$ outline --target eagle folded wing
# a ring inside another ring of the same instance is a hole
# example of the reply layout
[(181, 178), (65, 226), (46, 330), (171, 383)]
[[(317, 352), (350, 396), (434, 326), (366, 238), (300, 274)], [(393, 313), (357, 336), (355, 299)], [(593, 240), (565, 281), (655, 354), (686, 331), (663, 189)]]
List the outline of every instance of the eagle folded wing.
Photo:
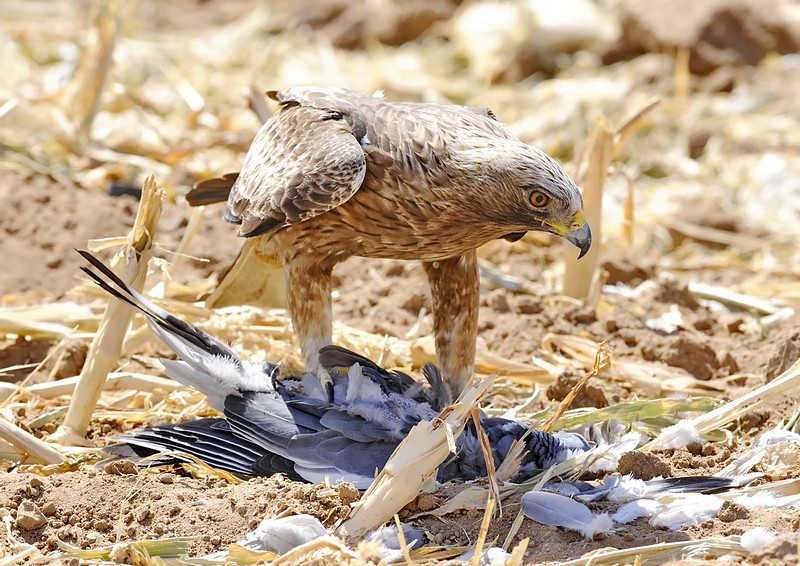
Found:
[(347, 201), (361, 187), (367, 168), (364, 150), (340, 111), (332, 109), (299, 106), (293, 103), (280, 110), (275, 117), (264, 124), (259, 131), (230, 192), (226, 217), (228, 221), (241, 224), (240, 236), (250, 237), (307, 220), (330, 210)]

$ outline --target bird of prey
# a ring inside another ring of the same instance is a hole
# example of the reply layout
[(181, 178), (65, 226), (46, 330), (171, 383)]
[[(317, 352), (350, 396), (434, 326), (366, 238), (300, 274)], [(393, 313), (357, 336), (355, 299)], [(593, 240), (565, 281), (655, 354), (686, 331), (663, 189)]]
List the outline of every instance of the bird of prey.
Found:
[[(188, 453), (212, 466), (242, 475), (270, 475), (279, 471), (294, 479), (314, 482), (346, 480), (365, 490), (412, 427), (422, 420), (434, 419), (440, 410), (438, 388), (444, 387), (441, 375), (432, 364), (424, 368), (430, 389), (400, 372), (388, 372), (363, 356), (336, 346), (324, 346), (319, 353), (320, 362), (333, 378), (333, 397), (332, 401), (315, 375), (285, 376), (276, 364), (241, 360), (228, 346), (194, 326), (166, 312), (129, 287), (90, 253), (80, 252), (97, 269), (83, 268), (103, 289), (142, 312), (156, 335), (179, 356), (177, 360), (162, 360), (168, 376), (205, 394), (212, 406), (224, 414), (224, 418), (209, 418), (137, 431), (106, 450), (115, 455), (143, 457), (166, 451)], [(590, 446), (582, 436), (570, 433), (549, 434), (512, 420), (483, 417), (480, 422), (489, 439), (495, 466), (501, 465), (515, 440), (524, 438), (526, 450), (517, 479), (521, 479), (540, 469), (549, 467)], [(439, 467), (439, 481), (476, 479), (487, 474), (481, 443), (473, 425), (469, 425), (457, 440), (458, 453)], [(179, 455), (165, 458), (161, 463), (182, 461)]]
[(581, 194), (571, 179), (551, 157), (517, 139), (488, 109), (440, 104), (398, 103), (339, 88), (305, 87), (268, 92), (281, 108), (262, 125), (245, 158), (240, 173), (199, 183), (187, 198), (193, 206), (228, 200), (224, 219), (239, 225), (239, 236), (259, 239), (255, 250), (262, 262), (284, 266), (288, 308), (307, 369), (325, 376), (317, 355), (321, 347), (332, 343), (331, 287), (333, 266), (351, 256), (422, 261), (430, 285), (436, 350), (445, 381), (447, 401), (461, 393), (473, 376), (479, 305), (479, 280), (476, 249), (494, 239), (518, 240), (528, 231), (544, 231), (562, 236), (579, 248), (581, 257), (591, 248), (591, 232), (584, 215)]

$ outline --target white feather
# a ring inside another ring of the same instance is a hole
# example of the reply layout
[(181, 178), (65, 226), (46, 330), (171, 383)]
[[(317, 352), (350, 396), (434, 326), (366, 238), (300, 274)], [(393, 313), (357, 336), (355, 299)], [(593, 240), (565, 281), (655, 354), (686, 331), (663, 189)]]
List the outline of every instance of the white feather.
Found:
[(800, 495), (780, 496), (768, 490), (764, 490), (748, 495), (740, 495), (733, 500), (750, 510), (765, 509), (772, 509), (786, 507), (792, 505), (797, 505), (800, 501)]
[(212, 376), (181, 360), (177, 360), (161, 359), (160, 361), (164, 367), (167, 376), (183, 385), (201, 392), (206, 396), (211, 406), (218, 411), (222, 412), (224, 405), (224, 400), (228, 393), (226, 389), (219, 386), (219, 384)]
[(660, 503), (654, 500), (648, 499), (641, 499), (632, 501), (623, 505), (612, 515), (612, 519), (617, 523), (626, 524), (641, 517), (650, 517), (658, 513), (664, 506)]
[(267, 392), (274, 391), (270, 375), (266, 372), (266, 368), (262, 362), (242, 361), (242, 371), (237, 373), (237, 379), (229, 381), (239, 390), (242, 391)]
[(651, 518), (650, 525), (658, 527), (665, 527), (671, 530), (676, 530), (685, 525), (692, 524), (698, 524), (708, 519), (715, 517), (723, 502), (720, 498), (710, 495), (692, 495), (674, 501), (667, 505)]
[(264, 371), (263, 365), (259, 362), (242, 362), (242, 368), (237, 367), (235, 360), (225, 357), (211, 355), (193, 348), (192, 352), (195, 356), (184, 356), (182, 352), (176, 350), (182, 360), (172, 360), (164, 359), (160, 360), (165, 369), (166, 375), (184, 385), (201, 392), (208, 398), (211, 405), (218, 411), (222, 411), (225, 397), (247, 391), (273, 391), (270, 378)]
[(254, 531), (248, 534), (244, 540), (238, 543), (244, 547), (261, 552), (272, 551), (281, 555), (303, 544), (328, 535), (328, 531), (316, 517), (301, 514), (287, 517), (264, 519)]
[(800, 444), (800, 434), (783, 429), (773, 429), (763, 433), (754, 444), (758, 446), (771, 445), (786, 441)]
[(618, 485), (614, 489), (610, 491), (607, 497), (608, 501), (617, 502), (628, 501), (632, 499), (638, 499), (645, 496), (651, 491), (645, 481), (634, 478), (630, 475), (626, 475), (621, 478)]
[(348, 386), (346, 398), (347, 403), (364, 402), (375, 404), (383, 404), (385, 397), (379, 385), (368, 378), (364, 377), (359, 364), (355, 363), (350, 368), (348, 372)]
[(768, 544), (776, 538), (776, 534), (762, 527), (754, 527), (742, 533), (740, 541), (741, 546), (750, 553), (753, 553)]
[[(483, 550), (480, 559), (479, 564), (485, 565), (506, 564), (511, 555), (511, 554), (498, 547), (490, 547)], [(472, 562), (475, 554), (475, 547), (472, 547), (456, 559), (459, 561)]]
[(662, 429), (657, 438), (658, 442), (662, 449), (680, 448), (695, 443), (703, 442), (703, 438), (693, 423), (687, 419), (683, 419), (674, 425)]
[(224, 385), (228, 385), (244, 389), (242, 381), (245, 377), (243, 370), (238, 366), (234, 360), (220, 356), (209, 355), (203, 361), (203, 368), (219, 382)]
[[(328, 394), (323, 387), (318, 377), (314, 374), (308, 373), (303, 376), (300, 381), (302, 388), (303, 394), (311, 398), (323, 401), (328, 401)], [(338, 399), (342, 395), (335, 389), (334, 397)]]
[(263, 364), (259, 362), (243, 362), (237, 358), (210, 354), (210, 353), (159, 326), (148, 319), (151, 328), (158, 338), (174, 351), (180, 361), (170, 360), (161, 360), (167, 375), (182, 384), (197, 390), (208, 396), (212, 405), (219, 411), (225, 396), (242, 391), (273, 391), (269, 376), (265, 373)]

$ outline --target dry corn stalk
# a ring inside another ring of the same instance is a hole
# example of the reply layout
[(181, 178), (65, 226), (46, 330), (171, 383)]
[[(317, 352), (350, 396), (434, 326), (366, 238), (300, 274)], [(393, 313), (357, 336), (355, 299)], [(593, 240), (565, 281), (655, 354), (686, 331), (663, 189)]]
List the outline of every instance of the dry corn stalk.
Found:
[(97, 111), (103, 87), (113, 62), (113, 52), (119, 29), (121, 7), (116, 0), (96, 0), (93, 7), (93, 22), (88, 37), (86, 50), (81, 61), (71, 95), (69, 106), (74, 114), (73, 119), (76, 126), (76, 141), (83, 147), (88, 142), (89, 132)]
[(554, 413), (539, 429), (545, 432), (549, 432), (574, 401), (577, 396), (582, 390), (590, 378), (596, 376), (602, 371), (610, 367), (612, 360), (611, 348), (605, 344), (600, 344), (597, 349), (592, 367), (574, 387), (569, 392), (559, 404)]
[[(580, 299), (586, 299), (592, 286), (599, 262), (602, 234), (602, 201), (603, 189), (608, 168), (614, 158), (620, 154), (630, 136), (639, 124), (644, 116), (661, 101), (656, 97), (652, 97), (643, 106), (627, 118), (619, 128), (612, 135), (611, 126), (606, 117), (600, 116), (596, 121), (590, 144), (588, 155), (588, 163), (583, 180), (583, 192), (584, 208), (587, 220), (592, 228), (594, 245), (580, 262), (571, 255), (566, 258), (563, 286), (564, 295)], [(634, 213), (633, 200), (633, 190), (632, 185), (629, 190), (625, 213), (625, 221), (627, 228), (626, 240), (632, 240), (632, 226)]]
[(398, 541), (400, 545), (405, 561), (408, 566), (414, 566), (417, 564), (411, 557), (407, 543), (400, 520), (399, 516), (395, 513), (394, 519), (397, 530)]
[(569, 256), (565, 261), (565, 270), (563, 282), (563, 294), (574, 298), (583, 299), (588, 295), (599, 259), (602, 230), (601, 222), (602, 214), (602, 200), (603, 188), (607, 172), (613, 153), (613, 133), (609, 121), (602, 116), (597, 119), (591, 141), (583, 191), (584, 208), (587, 220), (593, 231), (593, 246), (581, 260)]
[(500, 516), (502, 516), (502, 509), (500, 499), (498, 480), (489, 439), (481, 424), (480, 417), (480, 408), (474, 407), (471, 412), (472, 420), (479, 438), (487, 471), (487, 480), (489, 484), (491, 496), (490, 500), (497, 503)]
[(689, 97), (691, 78), (690, 64), (691, 54), (690, 48), (685, 46), (676, 47), (674, 74), (674, 93), (675, 113), (680, 112), (686, 108)]
[[(104, 390), (121, 390), (152, 391), (158, 389), (168, 392), (183, 388), (180, 384), (170, 379), (150, 375), (127, 372), (111, 372), (103, 384)], [(24, 390), (43, 399), (51, 399), (72, 393), (79, 380), (79, 375), (55, 381), (36, 384), (25, 387)], [(4, 401), (14, 393), (17, 389), (16, 385), (0, 382), (0, 402)]]
[(479, 381), (464, 393), (459, 402), (444, 409), (435, 421), (423, 421), (416, 425), (395, 450), (383, 469), (357, 504), (351, 516), (340, 528), (342, 535), (359, 537), (389, 521), (395, 513), (417, 496), (422, 486), (436, 471), (449, 452), (454, 449), (455, 438), (459, 436), (472, 410), (494, 381), (487, 377)]
[(39, 338), (61, 338), (73, 334), (75, 326), (88, 329), (95, 321), (95, 316), (88, 307), (71, 303), (48, 303), (34, 306), (10, 307), (0, 308), (0, 335), (9, 334)]
[(32, 463), (59, 464), (67, 460), (60, 453), (46, 443), (0, 416), (0, 437), (14, 446), (16, 450), (28, 456), (27, 461)]
[(486, 541), (488, 531), (497, 501), (494, 497), (490, 496), (486, 506), (483, 519), (481, 525), (478, 538), (476, 542), (472, 562), (472, 566), (479, 566), (482, 562), (482, 557), (483, 547)]
[(523, 563), (525, 551), (527, 550), (530, 540), (529, 538), (525, 538), (512, 550), (511, 555), (506, 562), (506, 566), (521, 566)]
[(626, 143), (630, 136), (638, 126), (643, 117), (660, 103), (659, 97), (652, 97), (638, 110), (628, 117), (618, 129), (615, 134), (614, 145), (615, 156), (619, 154), (623, 150)]
[[(117, 362), (125, 335), (134, 313), (128, 306), (117, 300), (109, 299), (101, 324), (90, 346), (88, 354), (63, 424), (49, 439), (69, 446), (85, 444), (84, 436), (108, 374)], [(142, 198), (134, 225), (129, 233), (127, 243), (112, 262), (112, 266), (120, 277), (132, 288), (141, 291), (143, 287), (152, 245), (163, 202), (163, 191), (157, 187), (153, 176), (148, 176), (143, 185)]]
[(259, 244), (258, 239), (247, 239), (243, 245), (231, 269), (220, 282), (215, 291), (207, 298), (205, 303), (208, 308), (218, 308), (243, 304), (256, 305), (263, 308), (282, 308), (286, 306), (286, 294), (284, 272), (282, 266), (267, 262), (258, 255), (257, 248)]

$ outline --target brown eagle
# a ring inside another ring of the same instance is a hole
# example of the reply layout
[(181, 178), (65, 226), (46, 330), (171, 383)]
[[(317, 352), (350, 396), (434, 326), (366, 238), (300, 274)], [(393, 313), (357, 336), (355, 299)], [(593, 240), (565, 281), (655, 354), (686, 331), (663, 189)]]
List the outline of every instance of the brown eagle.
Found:
[(351, 256), (421, 261), (430, 282), (436, 350), (451, 400), (462, 392), (473, 376), (479, 305), (479, 281), (476, 248), (498, 237), (516, 241), (529, 230), (551, 232), (564, 237), (586, 254), (591, 244), (591, 231), (585, 219), (580, 191), (560, 166), (545, 153), (518, 140), (488, 109), (454, 105), (396, 102), (339, 88), (307, 87), (268, 92), (281, 107), (259, 130), (239, 173), (199, 183), (187, 199), (194, 206), (228, 199), (224, 219), (240, 225), (239, 236), (256, 239), (254, 250), (262, 261), (284, 267), (288, 309), (308, 370), (320, 372), (317, 352), (332, 341), (331, 287), (333, 266)]

